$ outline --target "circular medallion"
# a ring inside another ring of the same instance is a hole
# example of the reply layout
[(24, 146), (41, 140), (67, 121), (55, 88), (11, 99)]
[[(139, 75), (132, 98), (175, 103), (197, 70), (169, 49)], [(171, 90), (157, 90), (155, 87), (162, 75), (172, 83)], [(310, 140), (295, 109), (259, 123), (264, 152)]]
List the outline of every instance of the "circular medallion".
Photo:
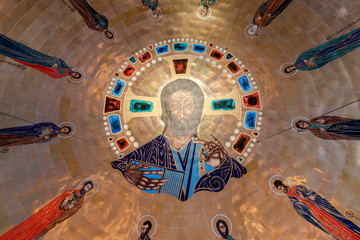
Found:
[[(122, 158), (111, 163), (112, 167), (127, 175), (134, 174), (138, 171), (146, 171), (142, 178), (130, 183), (145, 191), (153, 193), (166, 193), (184, 201), (199, 191), (221, 191), (229, 180), (217, 175), (212, 175), (214, 171), (234, 171), (240, 177), (247, 172), (242, 164), (251, 153), (260, 132), (263, 117), (260, 91), (258, 83), (246, 65), (227, 50), (210, 42), (197, 39), (180, 37), (161, 41), (140, 49), (127, 59), (119, 64), (119, 68), (110, 80), (105, 91), (103, 125), (104, 133), (114, 153)], [(189, 165), (193, 165), (192, 171), (199, 171), (200, 175), (190, 179), (184, 177)], [(182, 181), (190, 181), (191, 189), (184, 191), (181, 184), (187, 184)], [(192, 152), (191, 156), (185, 153), (187, 148)], [(182, 142), (179, 137), (187, 140)]]
[(291, 123), (292, 130), (298, 133), (306, 133), (310, 131), (307, 129), (302, 129), (295, 126), (297, 125), (295, 125), (297, 121), (304, 121), (308, 122), (311, 121), (307, 118), (303, 117), (297, 117), (293, 119)]
[(202, 19), (206, 19), (210, 17), (211, 15), (211, 8), (209, 7), (206, 9), (204, 6), (200, 6), (198, 9), (197, 13), (198, 17)]

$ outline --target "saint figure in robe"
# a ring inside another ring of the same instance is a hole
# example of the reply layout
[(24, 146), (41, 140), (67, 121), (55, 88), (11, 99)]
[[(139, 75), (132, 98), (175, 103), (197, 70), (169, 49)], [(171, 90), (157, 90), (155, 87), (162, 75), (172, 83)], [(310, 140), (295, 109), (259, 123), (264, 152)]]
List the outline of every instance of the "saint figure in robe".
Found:
[(274, 184), (277, 189), (284, 192), (288, 196), (294, 207), (297, 213), (307, 221), (331, 236), (338, 240), (360, 240), (360, 228), (350, 221), (344, 216), (336, 210), (334, 206), (330, 204), (327, 200), (317, 193), (311, 190), (304, 186), (299, 185), (290, 187), (283, 184), (283, 182), (279, 180), (275, 180)]
[(302, 53), (297, 59), (295, 64), (287, 67), (284, 70), (285, 73), (290, 73), (298, 69), (302, 71), (308, 71), (312, 70), (317, 69), (336, 59), (341, 57), (350, 52), (354, 50), (360, 46), (360, 28), (354, 30), (335, 39), (333, 39), (318, 46), (310, 49)]
[[(216, 226), (217, 230), (219, 233), (222, 239), (229, 240), (235, 240), (229, 233), (229, 229), (227, 224), (225, 220), (219, 219), (218, 221), (217, 219)], [(236, 233), (236, 236), (238, 240), (240, 240), (242, 239), (240, 234), (238, 233)]]
[(104, 32), (106, 37), (109, 39), (113, 39), (114, 37), (113, 33), (108, 30), (108, 20), (105, 16), (100, 14), (94, 9), (91, 6), (86, 0), (69, 0), (69, 1), (72, 5), (78, 12), (80, 14), (84, 21), (91, 30), (97, 31)]
[(60, 78), (69, 75), (75, 79), (80, 79), (81, 75), (79, 72), (73, 71), (66, 64), (62, 59), (44, 54), (11, 39), (0, 33), (0, 54), (4, 55), (22, 64), (40, 71), (45, 73), (51, 77), (56, 78)]
[(204, 17), (208, 15), (210, 10), (208, 9), (216, 3), (216, 0), (201, 0), (202, 9), (200, 10), (199, 14)]
[(0, 147), (7, 147), (37, 143), (42, 143), (47, 142), (56, 137), (60, 134), (70, 134), (71, 130), (72, 130), (70, 126), (65, 126), (60, 128), (55, 124), (51, 122), (41, 122), (43, 123), (33, 124), (35, 125), (17, 127), (7, 128), (0, 129)]
[(54, 199), (39, 210), (31, 216), (6, 233), (4, 235), (0, 236), (0, 240), (8, 240), (12, 239), (21, 240), (37, 240), (44, 236), (46, 233), (57, 225), (70, 217), (74, 214), (83, 206), (85, 195), (88, 192), (93, 188), (93, 181), (87, 181), (80, 190), (76, 189), (66, 191)]
[(199, 139), (198, 134), (198, 127), (201, 121), (204, 103), (204, 95), (200, 87), (193, 81), (186, 79), (178, 79), (166, 85), (162, 90), (160, 96), (162, 111), (161, 119), (165, 126), (162, 134), (119, 160), (111, 163), (112, 167), (121, 171), (127, 181), (132, 184), (145, 191), (153, 193), (167, 193), (177, 198), (182, 201), (185, 201), (196, 193), (201, 191), (220, 192), (225, 186), (231, 177), (239, 178), (247, 172), (246, 168), (236, 160), (230, 157), (220, 141), (213, 136), (214, 141), (207, 141)]
[(149, 234), (149, 233), (152, 228), (152, 223), (148, 220), (144, 222), (141, 228), (140, 235), (140, 236), (138, 240), (151, 240)]
[(295, 126), (300, 129), (308, 130), (317, 137), (328, 140), (360, 140), (360, 120), (357, 119), (345, 118), (334, 116), (323, 116), (312, 119), (309, 121), (300, 120), (295, 123)]
[(160, 16), (158, 11), (157, 10), (159, 3), (159, 1), (157, 0), (142, 0), (143, 5), (148, 7), (152, 12), (152, 17), (155, 19), (159, 18)]
[(262, 3), (255, 14), (253, 18), (253, 21), (254, 27), (249, 30), (250, 33), (258, 36), (260, 32), (260, 28), (268, 25), (284, 11), (289, 5), (293, 0), (269, 0), (263, 3)]

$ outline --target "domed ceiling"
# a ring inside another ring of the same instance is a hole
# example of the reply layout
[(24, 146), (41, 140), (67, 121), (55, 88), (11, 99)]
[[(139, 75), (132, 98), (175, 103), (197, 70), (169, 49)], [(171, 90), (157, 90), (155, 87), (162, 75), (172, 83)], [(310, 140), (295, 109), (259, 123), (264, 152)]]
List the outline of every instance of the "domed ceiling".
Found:
[[(1, 20), (0, 32), (9, 38), (47, 55), (60, 58), (73, 70), (82, 73), (81, 80), (65, 77), (54, 78), (1, 54), (1, 76), (0, 87), (1, 99), (0, 128), (18, 127), (43, 122), (72, 126), (72, 136), (62, 134), (48, 142), (0, 148), (0, 237), (57, 199), (66, 191), (80, 188), (89, 179), (94, 185), (77, 212), (45, 234), (42, 239), (138, 239), (143, 223), (148, 219), (152, 224), (151, 239), (221, 239), (215, 222), (220, 219), (225, 221), (234, 239), (314, 240), (331, 239), (332, 236), (300, 216), (305, 210), (272, 185), (275, 179), (292, 186), (304, 186), (322, 196), (322, 200), (300, 196), (306, 203), (326, 200), (339, 211), (334, 219), (343, 218), (350, 230), (349, 221), (360, 226), (359, 143), (355, 140), (328, 140), (317, 137), (312, 132), (291, 129), (297, 119), (311, 119), (323, 115), (359, 119), (359, 99), (360, 50), (356, 49), (318, 69), (287, 74), (279, 70), (284, 63), (295, 63), (300, 53), (359, 28), (360, 2), (351, 0), (304, 1), (294, 0), (271, 24), (262, 27), (258, 37), (250, 36), (248, 30), (256, 12), (263, 1), (218, 1), (210, 7), (211, 15), (202, 19), (200, 0), (182, 1), (160, 0), (161, 17), (156, 18), (141, 1), (93, 0), (87, 2), (99, 13), (107, 17), (114, 39), (108, 40), (103, 33), (90, 29), (69, 1), (2, 0), (0, 4)], [(319, 212), (312, 213), (313, 221), (329, 218)], [(330, 227), (337, 224), (327, 222)]]

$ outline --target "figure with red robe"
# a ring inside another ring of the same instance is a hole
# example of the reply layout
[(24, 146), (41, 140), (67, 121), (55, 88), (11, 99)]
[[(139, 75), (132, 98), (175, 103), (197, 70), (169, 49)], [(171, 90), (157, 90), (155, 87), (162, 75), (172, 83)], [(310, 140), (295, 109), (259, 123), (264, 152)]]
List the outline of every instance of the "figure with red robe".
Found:
[(360, 240), (360, 228), (353, 223), (344, 216), (332, 205), (324, 198), (320, 195), (304, 186), (299, 185), (290, 187), (283, 184), (283, 182), (279, 180), (275, 180), (274, 184), (277, 189), (284, 192), (288, 196), (294, 207), (297, 213), (306, 220), (313, 225), (338, 240)]
[(91, 30), (99, 31), (104, 32), (106, 37), (109, 39), (113, 39), (114, 37), (113, 33), (108, 30), (108, 20), (106, 16), (100, 14), (85, 0), (69, 0), (69, 1), (72, 5), (78, 12), (80, 14), (84, 21)]
[(260, 28), (268, 25), (285, 10), (293, 0), (269, 0), (260, 5), (260, 6), (255, 14), (253, 18), (253, 22), (254, 26), (249, 30), (249, 33), (254, 34), (258, 36), (260, 31)]
[(317, 137), (328, 140), (360, 140), (360, 119), (345, 118), (334, 116), (322, 116), (312, 119), (309, 121), (300, 120), (295, 123), (295, 126), (300, 129), (308, 130)]
[(87, 181), (80, 190), (76, 189), (66, 191), (54, 199), (39, 210), (31, 216), (6, 233), (4, 235), (0, 236), (0, 240), (37, 240), (46, 234), (50, 230), (60, 223), (67, 219), (77, 212), (82, 206), (84, 202), (85, 194), (90, 191), (93, 187), (93, 181)]
[(40, 71), (54, 78), (60, 78), (66, 76), (70, 76), (75, 79), (79, 79), (83, 76), (78, 72), (74, 71), (61, 59), (53, 56), (49, 56), (33, 49), (23, 44), (13, 40), (0, 33), (0, 54), (4, 55), (22, 64)]

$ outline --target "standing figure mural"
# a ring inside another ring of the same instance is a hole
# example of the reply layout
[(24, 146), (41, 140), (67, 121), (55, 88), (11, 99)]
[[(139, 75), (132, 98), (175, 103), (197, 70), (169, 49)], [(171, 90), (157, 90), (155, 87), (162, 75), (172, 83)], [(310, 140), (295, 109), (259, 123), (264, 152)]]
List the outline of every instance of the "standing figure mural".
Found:
[(202, 118), (204, 103), (204, 95), (200, 87), (193, 81), (186, 79), (178, 79), (167, 84), (161, 91), (160, 98), (162, 111), (161, 118), (164, 124), (163, 133), (151, 141), (140, 147), (131, 153), (120, 159), (111, 163), (112, 167), (121, 171), (127, 181), (132, 184), (145, 191), (153, 193), (167, 193), (184, 202), (198, 192), (203, 191), (220, 192), (225, 186), (230, 178), (239, 178), (247, 172), (246, 168), (236, 160), (230, 157), (220, 141), (213, 136), (213, 140), (209, 141), (203, 140), (199, 138), (198, 127)]
[(93, 181), (88, 181), (84, 183), (81, 189), (74, 189), (66, 191), (54, 199), (39, 210), (30, 217), (25, 220), (14, 228), (9, 231), (0, 237), (0, 240), (7, 240), (11, 239), (22, 240), (29, 240), (33, 239), (35, 240), (39, 239), (58, 224), (64, 221), (76, 213), (83, 205), (85, 196), (89, 191), (93, 189)]
[(209, 15), (211, 10), (210, 9), (216, 2), (216, 0), (201, 0), (201, 9), (199, 10), (199, 14), (201, 17), (205, 17)]
[(339, 212), (325, 199), (320, 195), (304, 186), (299, 185), (290, 187), (283, 184), (283, 182), (279, 180), (275, 180), (274, 185), (277, 189), (284, 192), (288, 196), (294, 207), (294, 208), (299, 215), (312, 224), (326, 233), (333, 236), (336, 240), (360, 240), (360, 228), (350, 221), (344, 216)]
[(109, 31), (108, 26), (108, 20), (105, 16), (100, 14), (94, 9), (91, 6), (86, 0), (69, 0), (69, 1), (72, 5), (78, 12), (80, 14), (84, 21), (91, 30), (103, 32), (108, 39), (113, 39), (114, 37), (113, 33)]
[(300, 120), (295, 123), (295, 126), (300, 129), (308, 130), (314, 135), (319, 138), (330, 140), (360, 140), (360, 120), (358, 119), (345, 118), (334, 116), (322, 116), (312, 119), (309, 121)]
[(75, 79), (79, 79), (83, 76), (79, 72), (73, 71), (62, 59), (44, 54), (11, 39), (0, 33), (0, 54), (4, 55), (22, 64), (40, 71), (54, 78), (60, 78), (66, 76), (70, 76)]
[(56, 137), (60, 134), (71, 134), (72, 128), (68, 126), (64, 126), (60, 128), (55, 124), (51, 122), (42, 122), (40, 123), (28, 126), (24, 126), (0, 129), (0, 147), (8, 147), (22, 145), (37, 143), (42, 143), (47, 142)]
[(293, 0), (268, 0), (260, 5), (253, 18), (253, 24), (255, 25), (248, 30), (249, 34), (254, 34), (259, 37), (260, 29), (261, 27), (266, 26), (267, 26), (285, 10)]
[(302, 71), (308, 71), (312, 70), (317, 69), (336, 59), (341, 57), (354, 50), (360, 46), (360, 28), (359, 28), (352, 31), (337, 38), (324, 43), (314, 48), (312, 48), (304, 52), (299, 56), (294, 64), (284, 68), (284, 72), (287, 74), (292, 72), (298, 69)]
[(149, 16), (153, 19), (156, 20), (161, 18), (161, 12), (158, 7), (159, 3), (159, 1), (157, 0), (142, 0), (142, 2), (143, 6), (147, 6), (151, 12), (151, 17), (149, 12)]

